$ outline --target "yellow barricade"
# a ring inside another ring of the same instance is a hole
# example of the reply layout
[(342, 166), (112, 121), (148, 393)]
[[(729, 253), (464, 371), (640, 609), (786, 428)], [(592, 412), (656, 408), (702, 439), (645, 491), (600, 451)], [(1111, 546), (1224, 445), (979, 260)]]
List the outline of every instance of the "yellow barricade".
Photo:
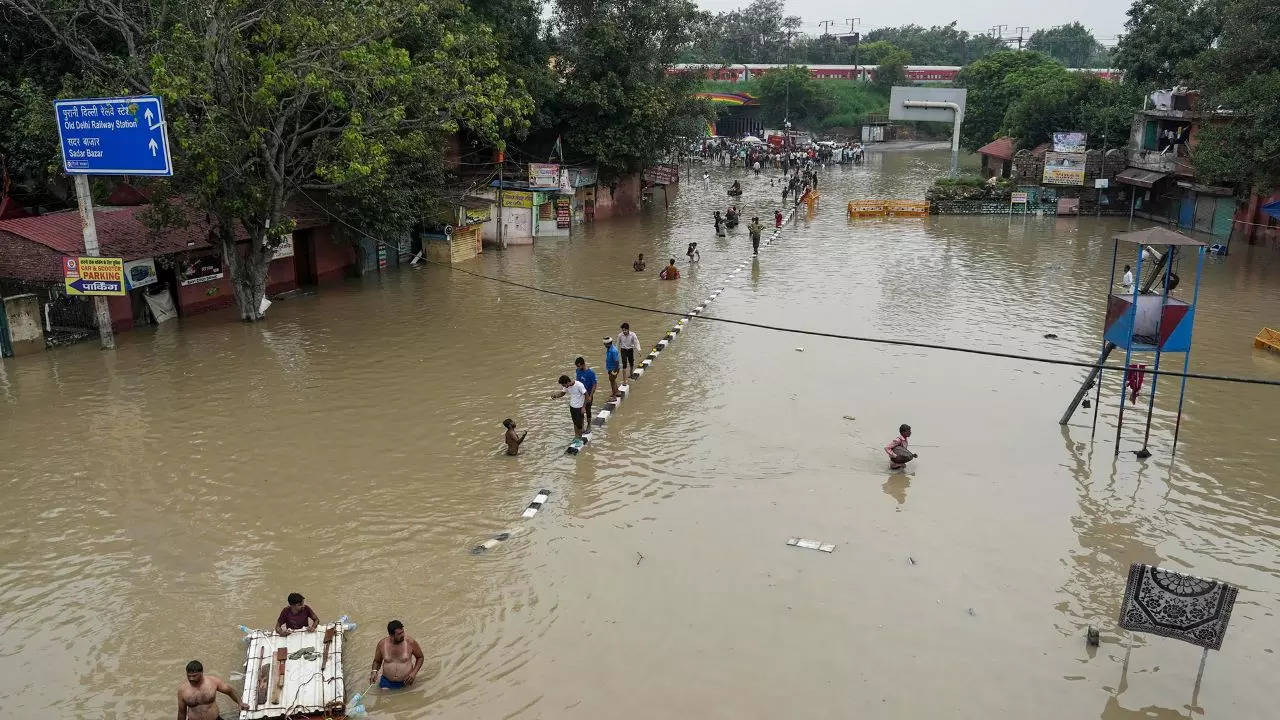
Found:
[(896, 217), (920, 217), (928, 215), (930, 205), (926, 202), (897, 200), (854, 200), (848, 202), (848, 215), (852, 218), (887, 216)]
[(886, 204), (886, 214), (890, 216), (911, 217), (919, 217), (927, 215), (929, 211), (929, 204), (926, 202), (904, 201), (891, 201)]

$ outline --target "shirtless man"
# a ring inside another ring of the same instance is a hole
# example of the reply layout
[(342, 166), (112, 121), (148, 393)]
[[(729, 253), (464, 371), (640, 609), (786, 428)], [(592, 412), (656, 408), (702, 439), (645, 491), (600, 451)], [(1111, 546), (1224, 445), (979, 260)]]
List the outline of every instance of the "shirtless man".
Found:
[[(419, 643), (405, 634), (402, 622), (393, 619), (387, 624), (388, 637), (381, 639), (376, 648), (370, 678), (371, 683), (378, 679), (380, 688), (397, 689), (412, 685), (425, 659)], [(379, 670), (381, 677), (379, 681)]]
[(523, 434), (516, 435), (516, 423), (510, 418), (504, 420), (502, 424), (507, 429), (503, 439), (507, 446), (506, 454), (509, 456), (514, 456), (518, 455), (520, 446), (524, 441), (528, 433), (527, 429)]
[(220, 716), (216, 701), (217, 692), (225, 694), (238, 704), (241, 710), (249, 710), (249, 705), (243, 702), (236, 691), (224, 681), (214, 676), (204, 674), (202, 663), (194, 660), (187, 664), (186, 669), (187, 682), (181, 685), (177, 693), (178, 705), (177, 720), (219, 720)]

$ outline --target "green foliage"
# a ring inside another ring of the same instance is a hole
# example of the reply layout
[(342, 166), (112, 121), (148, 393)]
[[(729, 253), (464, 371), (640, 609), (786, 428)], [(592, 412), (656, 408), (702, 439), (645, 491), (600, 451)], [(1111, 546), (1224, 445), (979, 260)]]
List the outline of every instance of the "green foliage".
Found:
[(765, 73), (759, 78), (757, 85), (764, 116), (767, 123), (780, 127), (784, 120), (789, 119), (796, 125), (813, 121), (828, 114), (833, 106), (831, 95), (827, 92), (823, 82), (812, 77), (807, 67), (799, 66), (790, 66)]
[(948, 25), (925, 28), (915, 25), (877, 29), (863, 35), (858, 46), (834, 33), (811, 37), (800, 33), (801, 18), (784, 14), (784, 4), (779, 0), (754, 0), (747, 8), (714, 14), (701, 13), (696, 23), (693, 42), (680, 53), (682, 62), (812, 64), (878, 64), (883, 52), (881, 42), (907, 52), (918, 64), (961, 65), (1005, 47), (997, 39), (984, 35), (973, 35), (957, 29), (955, 21)]
[(558, 0), (553, 25), (558, 34), (557, 91), (553, 100), (557, 131), (564, 139), (565, 147), (597, 164), (604, 180), (641, 169), (659, 160), (671, 149), (677, 136), (700, 136), (705, 123), (715, 116), (710, 104), (690, 97), (698, 80), (665, 72), (681, 48), (690, 42), (692, 22), (699, 14), (691, 0)]
[(1014, 186), (1013, 179), (999, 178), (988, 179), (975, 174), (962, 174), (953, 177), (947, 176), (937, 178), (926, 193), (926, 198), (931, 201), (1008, 201)]
[(905, 66), (911, 62), (911, 56), (907, 51), (890, 46), (878, 59), (878, 65), (872, 84), (876, 90), (886, 95), (890, 93), (893, 86), (906, 84), (906, 73)]
[[(1125, 71), (1126, 81), (1138, 84), (1159, 84), (1167, 86), (1187, 79), (1192, 73), (1194, 59), (1214, 43), (1222, 29), (1222, 7), (1224, 0), (1135, 0), (1128, 11), (1124, 34), (1113, 53), (1115, 65)], [(1275, 8), (1271, 4), (1264, 14), (1274, 14)], [(1268, 38), (1267, 43), (1275, 43), (1275, 38)]]
[(1106, 67), (1110, 59), (1107, 52), (1090, 31), (1078, 22), (1073, 22), (1034, 32), (1030, 37), (1026, 45), (1026, 49), (1043, 53), (1071, 68)]
[[(1118, 146), (1125, 142), (1134, 111), (1141, 106), (1141, 92), (1134, 86), (1103, 79), (1093, 75), (1071, 72), (1058, 63), (1050, 61), (1013, 69), (1004, 75), (997, 97), (984, 88), (978, 94), (978, 116), (985, 118), (993, 117), (1000, 101), (1007, 101), (995, 136), (1011, 136), (1018, 146), (1026, 148), (1050, 141), (1054, 131), (1078, 131), (1087, 133), (1091, 147)], [(970, 89), (969, 110), (974, 109), (974, 91)], [(975, 149), (986, 142), (974, 137)], [(965, 130), (962, 126), (962, 142), (966, 142)], [(966, 114), (965, 126), (971, 117)]]
[(801, 23), (800, 17), (785, 15), (783, 0), (754, 0), (746, 8), (713, 14), (698, 13), (690, 18), (693, 22), (691, 42), (682, 55), (683, 59), (690, 62), (758, 63), (785, 63), (790, 60), (793, 48), (790, 41), (798, 34)]
[(1005, 85), (1015, 92), (1005, 112), (999, 134), (1013, 137), (1019, 146), (1030, 147), (1051, 138), (1054, 131), (1075, 129), (1074, 110), (1078, 97), (1078, 77), (1055, 62), (1015, 70), (1006, 77)]
[(1274, 40), (1280, 36), (1280, 19), (1271, 0), (1227, 0), (1223, 9), (1223, 28), (1217, 47), (1202, 54), (1196, 61), (1196, 81), (1203, 94), (1198, 105), (1201, 110), (1224, 108), (1231, 115), (1201, 125), (1194, 151), (1194, 164), (1198, 175), (1210, 182), (1221, 184), (1241, 184), (1264, 192), (1280, 185), (1280, 117), (1280, 44)]
[[(869, 113), (887, 113), (887, 96), (874, 90), (868, 84), (835, 80), (818, 80), (810, 78), (806, 83), (808, 92), (814, 93), (817, 97), (813, 106), (822, 110), (820, 114), (809, 113), (802, 121), (793, 112), (791, 119), (795, 127), (818, 131), (840, 127), (847, 128), (859, 126)], [(762, 116), (765, 122), (772, 127), (779, 126), (786, 114), (786, 92), (772, 94), (766, 98), (762, 88), (765, 78), (778, 72), (773, 71), (756, 77), (745, 83), (738, 83), (727, 81), (703, 81), (697, 89), (712, 92), (744, 92), (752, 95), (760, 101)], [(800, 78), (792, 76), (791, 81), (799, 84)]]
[(1062, 68), (1054, 61), (1041, 53), (1002, 51), (987, 56), (964, 67), (956, 78), (957, 85), (968, 88), (964, 121), (961, 128), (961, 145), (972, 152), (994, 139), (1004, 125), (1005, 116), (1011, 104), (1020, 98), (1033, 78), (1027, 71), (1051, 67)]
[(897, 27), (878, 28), (864, 35), (864, 47), (882, 41), (907, 52), (915, 63), (929, 65), (965, 65), (977, 59), (1003, 49), (1004, 45), (998, 40), (986, 35), (976, 35), (957, 29), (957, 23), (953, 22), (947, 25), (925, 28), (914, 24)]
[[(455, 0), (438, 0), (407, 5), (396, 0), (285, 0), (182, 5), (155, 0), (115, 6), (118, 12), (96, 15), (73, 12), (80, 0), (3, 0), (49, 26), (63, 54), (78, 60), (73, 72), (111, 92), (152, 92), (164, 98), (174, 150), (175, 177), (154, 184), (155, 222), (174, 222), (182, 216), (166, 203), (177, 202), (211, 217), (243, 319), (257, 319), (271, 253), (294, 226), (289, 214), (296, 206), (315, 212), (312, 193), (326, 193), (324, 207), (378, 232), (405, 232), (415, 219), (430, 213), (442, 196), (440, 154), (446, 138), (462, 129), (491, 143), (522, 130), (532, 108), (528, 94), (510, 83), (499, 62), (492, 33)], [(247, 250), (236, 240), (247, 233)]]

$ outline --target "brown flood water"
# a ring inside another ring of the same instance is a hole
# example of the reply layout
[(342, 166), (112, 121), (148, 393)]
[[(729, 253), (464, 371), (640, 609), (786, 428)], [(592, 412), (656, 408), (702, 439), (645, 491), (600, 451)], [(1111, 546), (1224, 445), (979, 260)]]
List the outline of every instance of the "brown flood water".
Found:
[[(1119, 459), (1112, 456), (1119, 377), (1107, 376), (1096, 443), (1084, 410), (1065, 431), (1056, 422), (1083, 374), (1079, 369), (824, 339), (694, 320), (579, 458), (561, 453), (572, 431), (564, 401), (547, 397), (579, 353), (602, 366), (600, 339), (627, 319), (649, 347), (672, 319), (523, 290), (435, 267), (354, 281), (273, 306), (267, 323), (249, 327), (213, 316), (120, 336), (115, 353), (88, 345), (0, 363), (0, 690), (6, 718), (137, 718), (170, 716), (185, 661), (196, 657), (239, 688), (244, 656), (237, 625), (269, 626), (290, 591), (301, 591), (325, 621), (347, 612), (359, 624), (345, 662), (350, 693), (361, 687), (387, 619), (402, 619), (428, 659), (414, 690), (367, 700), (374, 718), (1161, 718), (1187, 716), (1200, 650), (1173, 640), (1138, 635), (1128, 664), (1114, 621), (1128, 563), (1141, 560), (1233, 582), (1242, 588), (1224, 648), (1210, 657), (1197, 703), (1207, 718), (1274, 718), (1280, 549), (1280, 389), (1191, 381), (1176, 460), (1168, 460), (1177, 382), (1161, 381), (1149, 461), (1134, 459), (1145, 408), (1130, 413)], [(717, 240), (709, 222), (734, 171), (715, 170), (709, 187), (696, 178), (640, 219), (597, 224), (577, 236), (486, 257), (463, 267), (527, 283), (652, 307), (688, 309), (725, 283), (707, 314), (794, 327), (1092, 360), (1099, 346), (1105, 269), (1120, 220), (960, 217), (847, 222), (843, 205), (849, 197), (916, 197), (947, 162), (946, 152), (872, 153), (863, 167), (826, 169), (817, 216), (791, 225), (748, 271), (721, 280), (750, 249), (744, 226)], [(1259, 327), (1280, 323), (1280, 258), (1247, 248), (1207, 264), (1192, 369), (1280, 379), (1280, 359), (1252, 350)], [(909, 421), (920, 460), (904, 473), (889, 472), (881, 449)], [(658, 262), (697, 240), (703, 261), (676, 284), (656, 281)], [(779, 196), (766, 179), (744, 178), (746, 214), (771, 215)], [(519, 459), (501, 455), (499, 422), (510, 415), (531, 433)], [(514, 525), (526, 531), (482, 556), (469, 548)], [(553, 492), (542, 513), (522, 523), (521, 511), (541, 486)], [(785, 546), (794, 535), (839, 545), (832, 555)], [(1102, 648), (1088, 652), (1083, 637), (1088, 624), (1104, 627)], [(632, 273), (635, 253), (650, 257), (652, 272)]]

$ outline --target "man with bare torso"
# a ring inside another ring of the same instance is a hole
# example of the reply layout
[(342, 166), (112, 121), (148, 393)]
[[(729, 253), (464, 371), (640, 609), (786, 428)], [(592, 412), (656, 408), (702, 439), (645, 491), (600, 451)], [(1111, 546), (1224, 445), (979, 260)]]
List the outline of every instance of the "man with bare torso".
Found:
[(391, 620), (387, 626), (388, 636), (380, 640), (376, 648), (369, 682), (378, 681), (381, 688), (397, 689), (412, 685), (424, 661), (424, 655), (418, 642), (407, 635), (400, 620)]
[(248, 704), (243, 702), (234, 689), (223, 680), (214, 676), (204, 674), (202, 664), (194, 659), (186, 665), (187, 682), (182, 684), (178, 691), (178, 720), (220, 720), (219, 711), (216, 704), (216, 695), (220, 692), (228, 696), (243, 710), (249, 710)]

